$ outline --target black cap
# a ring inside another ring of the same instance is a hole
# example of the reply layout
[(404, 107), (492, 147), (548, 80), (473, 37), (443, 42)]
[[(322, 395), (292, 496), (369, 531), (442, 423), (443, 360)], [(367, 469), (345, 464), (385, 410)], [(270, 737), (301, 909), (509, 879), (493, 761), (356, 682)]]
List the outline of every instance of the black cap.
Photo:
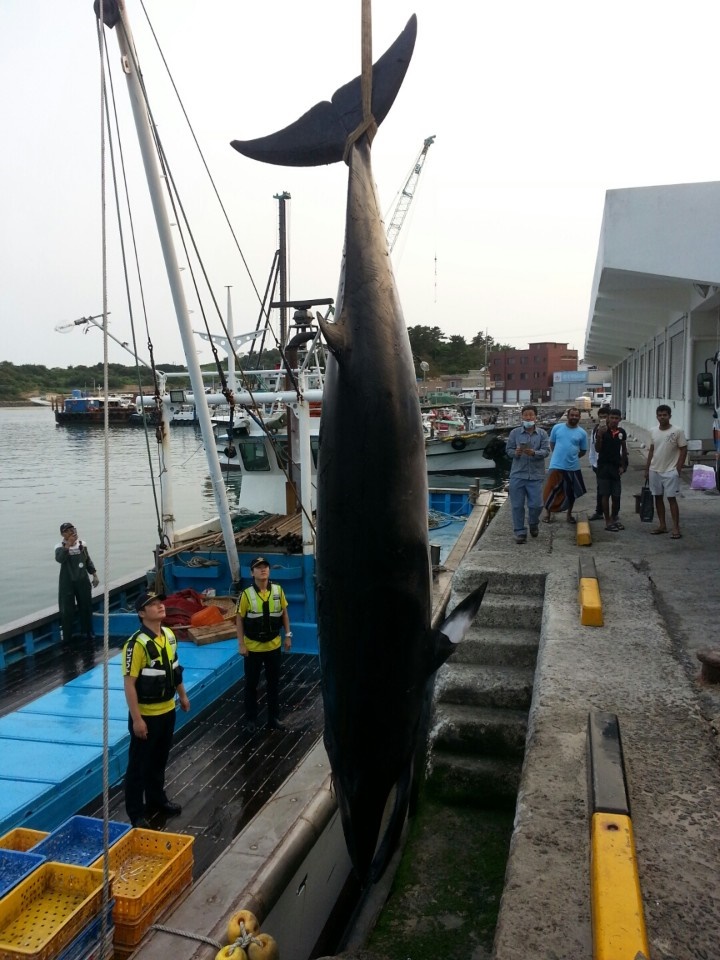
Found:
[(166, 598), (165, 594), (159, 594), (154, 591), (146, 591), (139, 596), (135, 603), (135, 610), (139, 613), (143, 610), (145, 606), (155, 600), (159, 600), (164, 601)]
[(264, 564), (270, 566), (269, 561), (265, 558), (260, 556), (253, 559), (250, 564), (250, 570), (252, 571), (256, 566)]
[(65, 522), (60, 525), (60, 532), (63, 533), (67, 531), (67, 530), (71, 530), (75, 529), (74, 524), (69, 522)]

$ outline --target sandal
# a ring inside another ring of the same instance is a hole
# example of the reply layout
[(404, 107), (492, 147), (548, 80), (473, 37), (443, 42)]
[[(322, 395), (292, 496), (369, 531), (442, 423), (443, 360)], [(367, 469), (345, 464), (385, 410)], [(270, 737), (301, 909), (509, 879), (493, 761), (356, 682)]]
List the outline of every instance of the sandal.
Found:
[(549, 524), (554, 522), (554, 517), (550, 516), (546, 517), (543, 517), (541, 522)]
[(664, 529), (654, 529), (650, 531), (651, 535), (660, 535), (668, 533), (667, 529), (663, 528)]
[(611, 522), (611, 525), (615, 526), (617, 530), (624, 530), (625, 528), (623, 524), (619, 521), (617, 520)]
[(607, 526), (606, 525), (605, 530), (609, 532), (619, 532), (622, 528), (617, 524), (611, 524)]
[(575, 524), (577, 523), (577, 519), (573, 516), (568, 516), (566, 519), (568, 523)]
[(682, 538), (682, 534), (679, 532), (674, 532), (670, 534), (670, 539), (676, 540)]

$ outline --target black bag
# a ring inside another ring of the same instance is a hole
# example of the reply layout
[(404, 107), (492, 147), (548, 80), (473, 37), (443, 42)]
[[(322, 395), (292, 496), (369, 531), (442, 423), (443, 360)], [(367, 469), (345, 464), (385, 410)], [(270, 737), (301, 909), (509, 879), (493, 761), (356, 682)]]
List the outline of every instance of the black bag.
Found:
[(647, 483), (646, 483), (641, 490), (639, 506), (639, 510), (641, 522), (652, 522), (654, 518), (654, 498)]

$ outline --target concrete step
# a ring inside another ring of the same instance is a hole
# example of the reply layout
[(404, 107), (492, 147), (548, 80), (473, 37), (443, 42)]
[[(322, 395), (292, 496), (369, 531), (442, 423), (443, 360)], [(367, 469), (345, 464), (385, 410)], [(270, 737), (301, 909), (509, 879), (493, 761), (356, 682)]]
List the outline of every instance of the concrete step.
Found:
[(480, 806), (509, 806), (514, 807), (519, 787), (523, 760), (494, 757), (459, 756), (434, 752), (426, 787), (430, 793), (446, 802)]
[(525, 710), (500, 709), (444, 703), (436, 704), (433, 728), (433, 752), (474, 755), (480, 754), (522, 759), (525, 750), (528, 716)]
[(487, 561), (481, 552), (470, 552), (463, 561), (453, 578), (453, 592), (461, 599), (487, 579), (489, 594), (539, 596), (544, 596), (546, 574), (539, 572), (520, 574), (506, 570), (485, 569), (484, 565)]
[(517, 595), (506, 595), (486, 594), (476, 617), (473, 622), (473, 626), (497, 627), (501, 628), (516, 627), (531, 630), (539, 630), (541, 625), (543, 608), (543, 598), (535, 595), (528, 596), (521, 593)]
[(445, 664), (437, 674), (435, 689), (435, 698), (438, 703), (451, 703), (472, 706), (529, 710), (532, 694), (534, 678), (534, 670), (529, 668), (457, 664), (450, 662)]
[(534, 668), (536, 662), (540, 635), (538, 629), (526, 629), (519, 627), (492, 627), (472, 625), (452, 656), (451, 663), (470, 663)]

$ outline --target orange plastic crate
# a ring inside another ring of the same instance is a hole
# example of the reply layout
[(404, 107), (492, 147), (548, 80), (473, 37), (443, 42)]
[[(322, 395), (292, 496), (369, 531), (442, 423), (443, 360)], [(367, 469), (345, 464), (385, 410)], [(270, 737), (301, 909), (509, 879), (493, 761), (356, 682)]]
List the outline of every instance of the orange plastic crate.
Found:
[[(109, 852), (109, 869), (114, 874), (113, 893), (115, 900), (113, 919), (115, 924), (136, 922), (148, 911), (162, 900), (170, 887), (193, 866), (193, 837), (142, 829), (133, 829), (115, 843)], [(102, 869), (102, 857), (93, 863), (93, 867)]]
[(0, 848), (13, 850), (21, 852), (27, 852), (36, 844), (46, 837), (49, 833), (20, 827), (14, 829), (0, 837)]
[(192, 883), (192, 863), (177, 878), (172, 885), (165, 893), (161, 901), (152, 906), (137, 920), (129, 923), (115, 923), (114, 942), (117, 954), (134, 949), (140, 942), (149, 929), (157, 920), (178, 898), (183, 890)]
[(103, 872), (89, 868), (51, 862), (42, 865), (0, 900), (0, 960), (52, 960), (82, 929), (101, 909), (103, 889)]

